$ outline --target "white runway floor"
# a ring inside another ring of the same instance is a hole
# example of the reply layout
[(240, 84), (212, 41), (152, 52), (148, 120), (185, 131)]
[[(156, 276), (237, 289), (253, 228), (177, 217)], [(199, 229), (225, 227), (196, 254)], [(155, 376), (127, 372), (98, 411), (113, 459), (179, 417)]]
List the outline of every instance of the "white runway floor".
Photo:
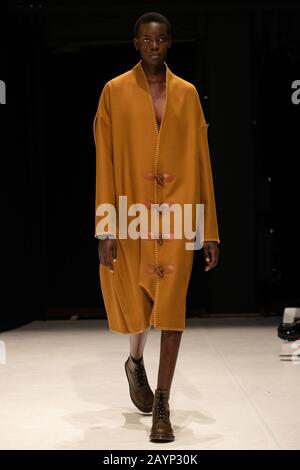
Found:
[[(108, 331), (107, 322), (103, 320), (37, 321), (20, 328), (0, 334), (2, 361), (0, 365), (0, 449), (63, 449), (68, 450), (91, 449), (199, 449), (300, 449), (300, 341), (287, 344), (277, 337), (277, 328), (281, 317), (262, 318), (243, 318), (221, 318), (188, 319), (186, 329), (183, 335), (170, 396), (170, 416), (176, 439), (171, 443), (151, 443), (148, 436), (152, 420), (151, 414), (143, 414), (131, 403), (124, 367), (129, 351), (129, 337)], [(144, 354), (145, 365), (150, 385), (155, 390), (159, 357), (160, 331), (151, 328)]]

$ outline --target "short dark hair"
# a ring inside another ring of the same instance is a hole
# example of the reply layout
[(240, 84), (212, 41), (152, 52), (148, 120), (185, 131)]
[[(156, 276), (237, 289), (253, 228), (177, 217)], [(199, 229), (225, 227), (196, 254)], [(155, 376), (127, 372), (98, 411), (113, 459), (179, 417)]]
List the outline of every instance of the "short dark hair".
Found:
[(159, 13), (155, 12), (151, 11), (153, 12), (148, 12), (140, 16), (136, 21), (134, 27), (134, 36), (138, 38), (139, 28), (142, 23), (155, 22), (163, 23), (167, 25), (168, 35), (172, 34), (171, 33), (171, 26), (167, 18), (163, 15)]

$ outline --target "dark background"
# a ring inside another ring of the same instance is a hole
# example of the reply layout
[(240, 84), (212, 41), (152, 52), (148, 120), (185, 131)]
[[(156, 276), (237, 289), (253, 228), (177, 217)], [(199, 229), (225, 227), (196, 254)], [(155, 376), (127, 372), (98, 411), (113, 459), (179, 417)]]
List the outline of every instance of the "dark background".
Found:
[(3, 202), (2, 234), (3, 304), (0, 323), (2, 331), (36, 319), (66, 318), (76, 314), (81, 318), (105, 318), (98, 273), (97, 241), (94, 236), (95, 158), (92, 124), (102, 87), (107, 80), (133, 67), (140, 59), (132, 44), (133, 26), (139, 16), (148, 11), (158, 11), (168, 18), (172, 27), (173, 44), (166, 60), (172, 72), (197, 85), (209, 128), (209, 137), (221, 242), (219, 267), (204, 275), (202, 253), (197, 251), (187, 299), (187, 316), (219, 314), (281, 314), (284, 306), (300, 306), (298, 230), (299, 199), (298, 178), (300, 106), (291, 103), (292, 82), (300, 78), (300, 7), (288, 2), (201, 2), (197, 7), (191, 2), (73, 2), (18, 1), (9, 3), (8, 12), (1, 14), (1, 61), (0, 78), (7, 84), (7, 104), (1, 107), (1, 146)]

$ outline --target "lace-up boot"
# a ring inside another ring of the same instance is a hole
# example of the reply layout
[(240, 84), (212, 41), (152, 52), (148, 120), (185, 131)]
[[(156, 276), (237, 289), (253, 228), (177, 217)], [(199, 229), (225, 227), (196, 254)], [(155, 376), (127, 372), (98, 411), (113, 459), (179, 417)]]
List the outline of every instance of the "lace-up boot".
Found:
[(149, 385), (144, 365), (144, 361), (142, 357), (138, 364), (134, 362), (130, 354), (125, 363), (125, 369), (129, 385), (129, 390), (131, 399), (134, 404), (137, 408), (143, 412), (147, 413), (152, 411), (152, 408), (154, 399), (154, 395)]
[(150, 436), (150, 441), (154, 442), (158, 442), (173, 441), (175, 438), (169, 417), (170, 416), (168, 399), (169, 401), (169, 391), (167, 390), (155, 389), (154, 401), (152, 411), (152, 426)]

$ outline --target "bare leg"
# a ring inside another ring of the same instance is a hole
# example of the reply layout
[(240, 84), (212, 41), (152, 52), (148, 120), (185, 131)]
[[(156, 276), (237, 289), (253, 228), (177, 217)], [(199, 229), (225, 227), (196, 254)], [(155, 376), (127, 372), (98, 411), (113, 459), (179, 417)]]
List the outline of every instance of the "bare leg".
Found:
[(143, 353), (146, 341), (150, 327), (149, 328), (144, 331), (145, 332), (134, 334), (130, 334), (130, 353), (133, 358), (138, 360), (139, 359), (143, 356)]
[(157, 384), (157, 389), (167, 390), (170, 392), (173, 377), (177, 359), (180, 344), (182, 335), (182, 331), (170, 330), (161, 330), (161, 338), (160, 359)]

